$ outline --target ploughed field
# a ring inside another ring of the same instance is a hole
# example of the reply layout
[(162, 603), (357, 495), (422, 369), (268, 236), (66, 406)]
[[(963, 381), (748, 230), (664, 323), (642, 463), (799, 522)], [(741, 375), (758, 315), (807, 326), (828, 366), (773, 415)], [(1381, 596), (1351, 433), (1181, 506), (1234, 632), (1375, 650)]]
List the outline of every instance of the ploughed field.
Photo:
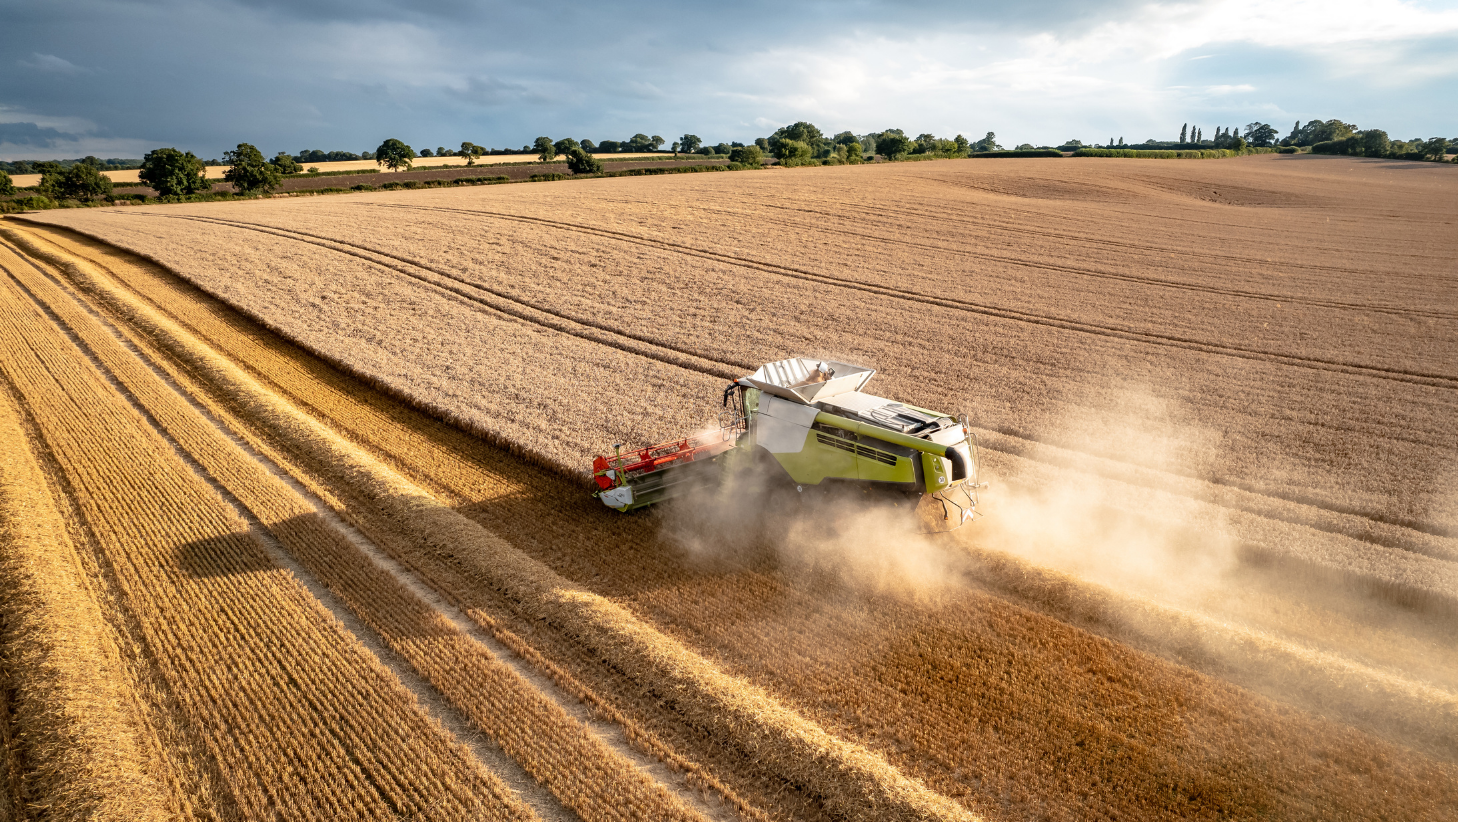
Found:
[[(100, 808), (118, 818), (340, 818), (766, 818), (1452, 818), (1458, 781), (1458, 461), (1458, 234), (1451, 230), (1458, 178), (1442, 166), (1300, 155), (1214, 161), (974, 160), (570, 182), (252, 202), (58, 212), (1, 223), (0, 542), (6, 552), (6, 726), (13, 807)], [(950, 535), (918, 536), (888, 511), (746, 509), (751, 493), (623, 517), (588, 498), (582, 476), (594, 452), (678, 436), (715, 423), (723, 383), (771, 360), (803, 354), (875, 366), (874, 393), (972, 417), (983, 447), (987, 517)]]

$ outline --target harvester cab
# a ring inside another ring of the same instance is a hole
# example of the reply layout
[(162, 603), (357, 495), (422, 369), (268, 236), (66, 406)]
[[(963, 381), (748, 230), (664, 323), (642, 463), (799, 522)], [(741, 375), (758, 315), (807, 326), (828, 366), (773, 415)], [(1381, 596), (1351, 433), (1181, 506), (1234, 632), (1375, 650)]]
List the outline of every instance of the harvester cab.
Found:
[(792, 357), (766, 365), (726, 386), (719, 428), (707, 434), (625, 452), (617, 445), (613, 455), (594, 459), (595, 495), (609, 507), (628, 512), (672, 497), (696, 478), (720, 473), (733, 456), (767, 456), (773, 459), (739, 460), (743, 464), (777, 466), (799, 492), (849, 485), (918, 499), (918, 515), (930, 530), (951, 530), (975, 518), (979, 482), (976, 440), (965, 415), (951, 416), (862, 392), (876, 371), (839, 362)]

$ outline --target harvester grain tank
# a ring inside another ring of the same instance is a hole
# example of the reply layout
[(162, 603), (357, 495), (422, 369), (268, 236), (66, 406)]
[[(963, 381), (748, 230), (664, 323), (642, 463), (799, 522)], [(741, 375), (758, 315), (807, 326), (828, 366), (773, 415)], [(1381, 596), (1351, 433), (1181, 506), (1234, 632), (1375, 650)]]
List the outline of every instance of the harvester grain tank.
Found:
[(768, 466), (799, 493), (846, 485), (919, 499), (923, 520), (940, 529), (955, 528), (977, 516), (978, 465), (976, 441), (965, 415), (953, 416), (879, 397), (862, 391), (876, 371), (844, 363), (799, 357), (770, 363), (725, 387), (720, 429), (705, 434), (624, 452), (619, 445), (612, 456), (597, 456), (593, 465), (598, 497), (607, 506), (627, 512), (674, 497), (695, 480), (727, 470), (754, 470), (750, 466)]

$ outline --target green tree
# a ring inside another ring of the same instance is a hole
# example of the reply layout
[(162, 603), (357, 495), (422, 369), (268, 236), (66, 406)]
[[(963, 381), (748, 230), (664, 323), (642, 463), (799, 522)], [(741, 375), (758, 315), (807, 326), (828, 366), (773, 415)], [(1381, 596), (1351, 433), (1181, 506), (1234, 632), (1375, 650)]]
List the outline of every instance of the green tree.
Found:
[(777, 143), (782, 140), (789, 140), (801, 143), (809, 147), (813, 155), (819, 154), (827, 142), (820, 130), (812, 124), (804, 121), (800, 121), (781, 128), (768, 138), (769, 148), (778, 155)]
[(1429, 159), (1441, 162), (1445, 160), (1449, 143), (1446, 138), (1436, 137), (1423, 142), (1419, 150), (1424, 159)]
[(654, 151), (659, 149), (666, 142), (664, 138), (657, 135), (655, 135), (650, 138), (650, 143)]
[(113, 189), (113, 182), (94, 166), (84, 162), (78, 162), (61, 172), (52, 174), (49, 184), (43, 179), (42, 185), (53, 199), (65, 199), (90, 200), (98, 197), (110, 195)]
[(11, 196), (16, 194), (18, 190), (14, 184), (8, 172), (0, 169), (0, 196)]
[(955, 148), (955, 155), (961, 157), (965, 157), (969, 154), (971, 147), (970, 143), (962, 134), (957, 134), (953, 141)]
[(35, 172), (42, 175), (37, 187), (42, 195), (51, 199), (57, 199), (61, 197), (60, 191), (61, 181), (66, 169), (59, 163), (52, 161), (42, 161), (34, 164)]
[(282, 175), (278, 168), (266, 161), (260, 151), (255, 147), (246, 143), (239, 143), (236, 149), (224, 153), (224, 161), (229, 167), (224, 173), (224, 180), (232, 184), (239, 193), (269, 193), (281, 183)]
[(376, 163), (394, 171), (398, 170), (402, 167), (408, 170), (412, 167), (416, 154), (410, 146), (395, 138), (391, 138), (386, 140), (373, 152)]
[(537, 137), (532, 148), (537, 152), (540, 161), (545, 162), (553, 160), (556, 155), (556, 150), (553, 141), (548, 137)]
[(763, 155), (759, 147), (755, 146), (734, 147), (729, 154), (729, 158), (731, 162), (751, 167), (758, 167), (762, 165), (763, 161)]
[(1187, 135), (1188, 123), (1182, 124), (1182, 126), (1179, 139), (1179, 143), (1183, 144), (1187, 142)]
[(933, 135), (929, 133), (924, 133), (917, 136), (914, 142), (913, 154), (922, 154), (935, 153), (937, 144), (937, 138)]
[[(259, 149), (250, 144), (240, 142), (234, 150), (224, 152), (221, 163), (226, 166), (223, 176), (224, 180), (232, 184), (239, 193), (258, 192), (267, 193), (273, 190), (281, 182), (282, 171), (275, 162), (264, 157)], [(305, 151), (300, 154), (307, 155), (312, 152)], [(301, 162), (296, 158), (291, 158), (296, 162)]]
[(460, 146), (459, 155), (467, 157), (467, 165), (471, 166), (475, 164), (477, 158), (481, 157), (485, 152), (484, 148), (468, 141), (463, 141)]
[(776, 145), (774, 151), (774, 156), (779, 160), (779, 164), (786, 167), (812, 164), (813, 152), (809, 145), (800, 141), (781, 138)]
[(1369, 157), (1386, 157), (1391, 149), (1391, 142), (1386, 132), (1378, 129), (1371, 129), (1360, 133), (1362, 144), (1362, 153)]
[(1268, 124), (1257, 122), (1252, 122), (1245, 127), (1245, 138), (1252, 146), (1261, 147), (1268, 147), (1274, 145), (1278, 133), (1275, 128)]
[(601, 173), (603, 169), (602, 163), (579, 146), (574, 146), (566, 152), (568, 168), (574, 174), (592, 174)]
[(269, 161), (273, 165), (278, 169), (281, 174), (294, 174), (303, 171), (303, 166), (291, 156), (285, 152), (279, 152), (276, 156)]
[(569, 155), (572, 148), (581, 148), (580, 144), (573, 138), (564, 138), (553, 143), (554, 150), (557, 155)]
[(627, 142), (627, 150), (631, 152), (639, 153), (651, 151), (654, 149), (652, 138), (647, 135), (642, 133), (634, 134)]
[(876, 152), (890, 160), (897, 160), (909, 153), (912, 147), (911, 141), (901, 134), (888, 131), (882, 134), (876, 145)]
[(1002, 150), (1002, 148), (996, 141), (995, 132), (987, 132), (984, 138), (976, 142), (973, 146), (973, 150), (977, 152), (984, 152)]
[(685, 153), (691, 154), (697, 151), (702, 144), (701, 138), (693, 134), (684, 134), (679, 141), (680, 149)]
[(211, 185), (206, 179), (204, 163), (191, 152), (184, 153), (174, 148), (160, 148), (145, 154), (138, 178), (164, 197), (183, 196), (212, 190)]

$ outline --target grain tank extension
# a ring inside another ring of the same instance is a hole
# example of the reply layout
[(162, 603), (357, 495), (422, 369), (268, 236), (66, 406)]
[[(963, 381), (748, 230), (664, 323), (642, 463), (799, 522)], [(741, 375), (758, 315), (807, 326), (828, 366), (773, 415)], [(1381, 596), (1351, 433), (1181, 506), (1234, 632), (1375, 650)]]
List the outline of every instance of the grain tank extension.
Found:
[(862, 391), (876, 371), (843, 363), (805, 358), (793, 358), (771, 363), (729, 384), (724, 390), (721, 428), (706, 434), (627, 452), (617, 445), (614, 454), (594, 459), (595, 494), (607, 506), (626, 512), (670, 498), (696, 480), (712, 478), (727, 470), (768, 470), (782, 475), (790, 492), (803, 494), (836, 486), (849, 486), (917, 500), (923, 521), (936, 530), (955, 528), (975, 517), (979, 483), (976, 441), (965, 415), (950, 415), (889, 400)]

